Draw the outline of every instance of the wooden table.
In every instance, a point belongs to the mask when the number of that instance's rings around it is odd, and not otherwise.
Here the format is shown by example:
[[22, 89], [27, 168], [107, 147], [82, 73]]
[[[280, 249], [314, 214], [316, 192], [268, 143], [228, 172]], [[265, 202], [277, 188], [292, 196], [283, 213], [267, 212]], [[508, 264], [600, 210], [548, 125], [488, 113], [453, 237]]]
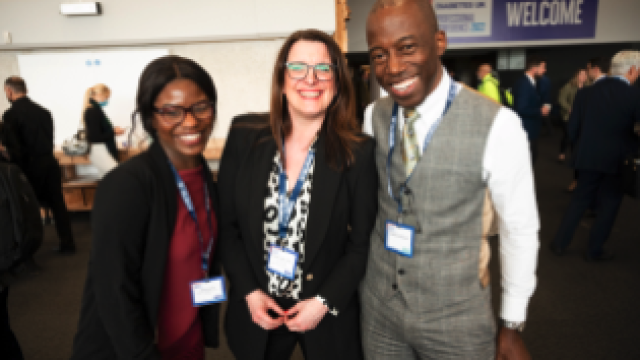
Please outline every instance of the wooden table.
[[[76, 169], [76, 165], [92, 165], [88, 156], [76, 156], [72, 157], [64, 154], [61, 149], [57, 149], [54, 153], [62, 169], [63, 185], [63, 194], [68, 211], [88, 211], [92, 210], [95, 193], [98, 183], [97, 179], [78, 177]], [[211, 139], [203, 154], [206, 160], [219, 160], [221, 157], [225, 139]], [[131, 157], [140, 153], [141, 149], [131, 149], [129, 150], [120, 150], [120, 158], [124, 161]], [[217, 172], [214, 172], [214, 178], [216, 178]]]

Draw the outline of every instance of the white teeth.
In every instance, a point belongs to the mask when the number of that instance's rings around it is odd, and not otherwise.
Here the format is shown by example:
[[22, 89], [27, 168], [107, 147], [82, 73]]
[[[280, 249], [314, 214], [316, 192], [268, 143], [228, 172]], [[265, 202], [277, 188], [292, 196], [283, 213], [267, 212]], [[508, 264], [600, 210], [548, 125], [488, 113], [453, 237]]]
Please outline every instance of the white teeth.
[[401, 91], [406, 89], [411, 85], [417, 80], [417, 78], [413, 78], [404, 81], [400, 83], [394, 84], [393, 87], [394, 88]]
[[186, 141], [190, 141], [189, 142], [198, 140], [200, 138], [200, 134], [190, 134], [188, 135], [181, 135], [180, 138]]
[[314, 98], [319, 96], [320, 95], [320, 91], [301, 91], [300, 93], [302, 97], [309, 98]]

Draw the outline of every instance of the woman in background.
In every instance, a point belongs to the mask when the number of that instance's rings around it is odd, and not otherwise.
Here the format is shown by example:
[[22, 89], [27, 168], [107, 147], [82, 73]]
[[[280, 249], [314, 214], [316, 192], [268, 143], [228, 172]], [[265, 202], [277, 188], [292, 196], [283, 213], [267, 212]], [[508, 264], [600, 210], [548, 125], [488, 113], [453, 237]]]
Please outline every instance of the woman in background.
[[110, 89], [104, 84], [98, 84], [86, 90], [84, 101], [84, 111], [83, 118], [87, 139], [91, 147], [89, 157], [92, 164], [97, 167], [102, 176], [117, 166], [119, 159], [118, 150], [116, 145], [115, 136], [124, 135], [124, 129], [116, 126], [115, 128], [104, 112], [103, 108], [107, 106], [111, 93]]
[[218, 317], [220, 296], [198, 300], [200, 285], [221, 285], [217, 232], [218, 196], [211, 172], [202, 155], [212, 130], [216, 113], [217, 96], [214, 84], [208, 73], [194, 61], [176, 56], [166, 56], [153, 61], [146, 68], [140, 78], [135, 107], [144, 128], [155, 140], [150, 148], [119, 166], [104, 177], [97, 190], [92, 218], [93, 244], [77, 333], [75, 338], [72, 359], [129, 359], [204, 360], [204, 346], [216, 347], [218, 342]]
[[221, 251], [226, 274], [230, 282], [230, 293], [225, 326], [229, 347], [237, 360], [289, 360], [296, 344], [300, 344], [306, 360], [362, 360], [359, 318], [360, 308], [357, 289], [365, 273], [371, 233], [377, 212], [378, 177], [375, 165], [373, 140], [362, 134], [356, 118], [356, 101], [346, 61], [339, 47], [331, 37], [317, 29], [295, 32], [286, 40], [277, 57], [271, 85], [271, 107], [269, 116], [249, 115], [236, 118], [226, 142], [219, 174], [221, 209]]
[[564, 161], [566, 157], [566, 151], [569, 145], [569, 141], [566, 126], [567, 125], [575, 97], [578, 91], [584, 87], [587, 81], [587, 74], [586, 69], [579, 69], [574, 75], [571, 80], [562, 87], [559, 93], [558, 104], [559, 102], [562, 117], [565, 123], [563, 134], [563, 136], [560, 147], [559, 161]]
[[[566, 158], [566, 152], [569, 146], [569, 139], [567, 126], [576, 94], [581, 89], [587, 84], [588, 78], [586, 69], [578, 69], [571, 80], [561, 88], [558, 100], [562, 117], [564, 121], [563, 132], [560, 148], [560, 153], [558, 159], [560, 162], [564, 162]], [[576, 178], [565, 191], [572, 192], [575, 188], [577, 184]]]

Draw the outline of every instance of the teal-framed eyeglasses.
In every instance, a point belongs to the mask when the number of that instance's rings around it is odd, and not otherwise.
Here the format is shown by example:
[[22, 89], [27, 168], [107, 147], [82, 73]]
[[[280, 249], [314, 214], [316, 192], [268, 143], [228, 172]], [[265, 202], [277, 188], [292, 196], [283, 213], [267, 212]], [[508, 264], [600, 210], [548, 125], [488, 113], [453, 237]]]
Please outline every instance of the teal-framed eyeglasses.
[[286, 71], [289, 77], [295, 80], [301, 80], [306, 78], [310, 69], [313, 69], [313, 74], [314, 72], [316, 78], [321, 81], [326, 81], [334, 79], [334, 70], [335, 66], [332, 64], [321, 63], [313, 65], [308, 64], [301, 62], [286, 62], [285, 67]]

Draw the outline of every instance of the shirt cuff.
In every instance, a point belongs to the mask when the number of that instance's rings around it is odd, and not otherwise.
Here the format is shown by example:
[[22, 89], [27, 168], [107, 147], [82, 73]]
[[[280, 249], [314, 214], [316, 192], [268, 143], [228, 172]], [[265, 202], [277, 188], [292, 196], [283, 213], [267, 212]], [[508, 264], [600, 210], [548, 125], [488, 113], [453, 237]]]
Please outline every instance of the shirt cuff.
[[324, 305], [328, 310], [328, 312], [334, 316], [338, 316], [338, 311], [336, 308], [332, 308], [324, 297], [320, 295], [317, 295], [313, 298], [315, 299]]
[[516, 298], [509, 296], [505, 294], [502, 298], [502, 307], [501, 311], [500, 318], [507, 321], [516, 322], [522, 322], [526, 321], [526, 315], [529, 299]]

